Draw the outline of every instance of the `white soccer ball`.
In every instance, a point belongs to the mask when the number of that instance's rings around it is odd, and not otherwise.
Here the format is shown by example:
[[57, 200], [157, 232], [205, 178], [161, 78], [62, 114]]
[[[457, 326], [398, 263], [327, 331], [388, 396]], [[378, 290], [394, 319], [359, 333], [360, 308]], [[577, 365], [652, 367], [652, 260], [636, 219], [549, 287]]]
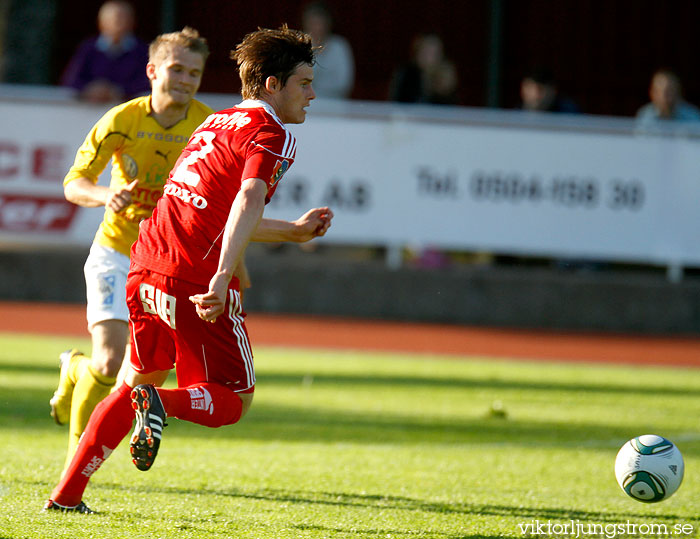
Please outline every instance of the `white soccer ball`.
[[671, 441], [660, 436], [648, 434], [636, 437], [626, 442], [618, 452], [615, 463], [615, 475], [618, 483], [625, 493], [637, 501], [649, 503], [659, 502], [671, 496], [680, 487], [684, 473], [684, 462], [680, 451]]

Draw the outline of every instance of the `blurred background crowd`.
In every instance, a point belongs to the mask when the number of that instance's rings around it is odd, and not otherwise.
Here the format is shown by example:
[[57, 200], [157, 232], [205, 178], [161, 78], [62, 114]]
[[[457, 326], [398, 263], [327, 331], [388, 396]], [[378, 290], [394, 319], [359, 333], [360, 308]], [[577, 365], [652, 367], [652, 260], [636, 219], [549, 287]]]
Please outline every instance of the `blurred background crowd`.
[[695, 108], [684, 103], [700, 102], [700, 77], [690, 36], [700, 11], [700, 3], [685, 0], [664, 3], [632, 0], [561, 2], [546, 0], [488, 0], [416, 2], [411, 0], [296, 2], [272, 0], [262, 3], [214, 0], [170, 0], [128, 3], [130, 15], [112, 14], [113, 23], [104, 22], [102, 36], [98, 40], [96, 20], [102, 2], [75, 0], [0, 0], [0, 81], [8, 83], [37, 84], [62, 84], [78, 88], [82, 98], [115, 100], [147, 90], [144, 79], [125, 88], [90, 87], [80, 74], [78, 62], [85, 61], [91, 47], [96, 47], [101, 59], [113, 68], [115, 55], [136, 58], [109, 71], [114, 78], [129, 74], [129, 66], [143, 63], [145, 44], [158, 34], [191, 25], [210, 41], [212, 50], [201, 92], [237, 93], [237, 79], [228, 51], [252, 28], [284, 24], [305, 29], [324, 50], [320, 57], [315, 84], [319, 97], [443, 104], [625, 116], [641, 115], [646, 121], [655, 116], [692, 120], [700, 118]]
[[[449, 114], [468, 114], [473, 125], [486, 125], [479, 114], [505, 116], [513, 127], [515, 116], [553, 134], [565, 123], [569, 132], [590, 121], [609, 127], [625, 124], [626, 135], [684, 125], [683, 136], [694, 143], [700, 134], [700, 76], [694, 38], [700, 7], [699, 1], [595, 0], [434, 0], [428, 3], [411, 0], [269, 0], [262, 2], [235, 0], [163, 0], [143, 2], [118, 0], [0, 0], [0, 89], [18, 88], [21, 94], [35, 88], [51, 89], [48, 95], [77, 103], [111, 104], [149, 93], [149, 83], [145, 76], [148, 43], [158, 34], [193, 26], [208, 40], [211, 50], [200, 89], [200, 94], [238, 94], [241, 86], [229, 52], [250, 30], [284, 24], [307, 31], [320, 48], [313, 86], [320, 101], [354, 110], [378, 102], [383, 110], [415, 111], [449, 120]], [[698, 277], [700, 268], [669, 259], [667, 268], [625, 261], [534, 256], [521, 250], [513, 254], [436, 250], [425, 244], [391, 250], [391, 246], [323, 244], [309, 248], [338, 255], [338, 279], [346, 279], [348, 260], [364, 265], [353, 269], [352, 279], [367, 270], [366, 283], [377, 283], [373, 310], [360, 312], [344, 309], [341, 314], [399, 317], [565, 327], [603, 327], [604, 312], [615, 330], [641, 329], [656, 316], [658, 302], [668, 300], [663, 331], [697, 331], [700, 326], [700, 282], [684, 279], [684, 288], [654, 288], [645, 280], [626, 293], [624, 287], [636, 283], [626, 277], [600, 285], [615, 269], [644, 271], [676, 284], [684, 277]], [[557, 274], [594, 275], [595, 282], [551, 282], [538, 275], [537, 287], [509, 274], [469, 275], [455, 277], [451, 290], [443, 274], [430, 284], [425, 273], [413, 278], [435, 299], [435, 312], [421, 313], [415, 306], [431, 302], [418, 300], [407, 307], [395, 303], [406, 291], [393, 276], [380, 279], [365, 262], [386, 260], [417, 269], [545, 267]], [[693, 177], [695, 148], [691, 142], [681, 155], [668, 146], [649, 182], [655, 204], [666, 196], [655, 187], [668, 180], [667, 170], [676, 171], [676, 188], [695, 193], [684, 180]], [[0, 252], [21, 283], [37, 281], [23, 269], [37, 265]], [[16, 284], [3, 293], [21, 298], [46, 299], [44, 292], [14, 294], [30, 285]], [[675, 242], [695, 253], [694, 228]], [[251, 297], [253, 308], [278, 309], [277, 297], [257, 303], [254, 293]], [[328, 258], [324, 258], [322, 274], [309, 273], [312, 284], [328, 273]], [[307, 305], [310, 312], [338, 313], [325, 305]], [[298, 248], [271, 246], [263, 255], [293, 251]], [[621, 301], [631, 301], [624, 317], [618, 315]], [[538, 148], [542, 161], [552, 162], [546, 148]], [[649, 315], [639, 305], [642, 297], [654, 312]], [[496, 142], [492, 152], [502, 158], [501, 142]], [[566, 173], [565, 156], [554, 164]], [[453, 311], [446, 312], [445, 299], [455, 302]], [[335, 298], [327, 304], [353, 303]], [[269, 274], [270, 283], [278, 283], [278, 275]], [[560, 301], [580, 293], [575, 302]], [[681, 213], [670, 209], [671, 222]], [[693, 211], [684, 214], [692, 225]], [[622, 318], [639, 318], [618, 324]]]

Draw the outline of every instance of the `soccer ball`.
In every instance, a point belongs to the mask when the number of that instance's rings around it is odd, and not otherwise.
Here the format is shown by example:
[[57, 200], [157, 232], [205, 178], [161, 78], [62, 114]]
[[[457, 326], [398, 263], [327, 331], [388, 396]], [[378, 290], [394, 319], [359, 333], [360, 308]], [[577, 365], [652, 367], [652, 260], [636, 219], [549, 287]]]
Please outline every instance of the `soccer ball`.
[[626, 442], [618, 452], [615, 463], [615, 475], [618, 483], [625, 493], [637, 501], [648, 503], [658, 502], [668, 498], [678, 489], [682, 481], [684, 473], [684, 463], [682, 455], [676, 446], [669, 440], [659, 436], [649, 434], [636, 437]]

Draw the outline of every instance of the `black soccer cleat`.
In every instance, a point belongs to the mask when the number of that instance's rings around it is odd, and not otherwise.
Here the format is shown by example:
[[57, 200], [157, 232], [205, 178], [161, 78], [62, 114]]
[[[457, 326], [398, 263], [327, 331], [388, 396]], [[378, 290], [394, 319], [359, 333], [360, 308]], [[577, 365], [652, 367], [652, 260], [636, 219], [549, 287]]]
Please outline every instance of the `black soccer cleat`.
[[50, 499], [49, 499], [43, 507], [42, 511], [46, 512], [51, 511], [57, 511], [66, 513], [71, 512], [86, 514], [95, 514], [96, 512], [92, 510], [82, 501], [76, 506], [64, 506], [57, 503]]
[[131, 393], [132, 404], [136, 417], [136, 425], [130, 441], [130, 449], [133, 463], [139, 470], [146, 471], [150, 469], [157, 455], [161, 439], [163, 429], [166, 425], [165, 421], [166, 415], [162, 402], [155, 387], [150, 384], [143, 384], [135, 387]]

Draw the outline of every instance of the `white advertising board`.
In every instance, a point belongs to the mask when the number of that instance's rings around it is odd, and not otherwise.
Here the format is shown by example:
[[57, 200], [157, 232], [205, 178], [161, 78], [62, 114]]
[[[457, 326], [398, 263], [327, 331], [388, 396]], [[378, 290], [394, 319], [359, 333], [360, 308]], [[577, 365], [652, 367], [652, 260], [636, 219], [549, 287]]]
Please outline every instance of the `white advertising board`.
[[[437, 118], [396, 113], [396, 107], [373, 107], [370, 115], [361, 106], [321, 107], [316, 114], [313, 103], [305, 124], [291, 127], [299, 139], [297, 161], [285, 176], [265, 214], [270, 217], [294, 219], [313, 206], [330, 205], [336, 216], [332, 230], [323, 240], [330, 243], [370, 245], [427, 245], [446, 248], [559, 257], [591, 257], [605, 260], [684, 265], [700, 265], [700, 220], [697, 209], [700, 198], [700, 138], [639, 136], [630, 129], [577, 129], [519, 123], [473, 121], [464, 109], [452, 118], [444, 112]], [[0, 101], [0, 246], [89, 245], [103, 211], [77, 208], [63, 200], [61, 182], [83, 137], [105, 109], [75, 104]], [[202, 98], [216, 109], [236, 103], [235, 98], [209, 100]]]
[[695, 208], [700, 197], [700, 144], [695, 140], [625, 135], [547, 131], [536, 129], [365, 120], [309, 118], [308, 124], [296, 128], [300, 142], [297, 162], [287, 175], [269, 214], [273, 215], [291, 205], [297, 213], [312, 204], [331, 203], [337, 215], [332, 235], [335, 241], [354, 243], [431, 245], [448, 248], [560, 256], [578, 256], [631, 261], [700, 263], [700, 216]]
[[62, 184], [63, 178], [72, 164], [77, 149], [96, 120], [106, 111], [105, 107], [80, 105], [72, 103], [53, 103], [0, 101], [0, 211], [0, 247], [26, 248], [89, 245], [105, 210], [80, 208], [64, 200]]

